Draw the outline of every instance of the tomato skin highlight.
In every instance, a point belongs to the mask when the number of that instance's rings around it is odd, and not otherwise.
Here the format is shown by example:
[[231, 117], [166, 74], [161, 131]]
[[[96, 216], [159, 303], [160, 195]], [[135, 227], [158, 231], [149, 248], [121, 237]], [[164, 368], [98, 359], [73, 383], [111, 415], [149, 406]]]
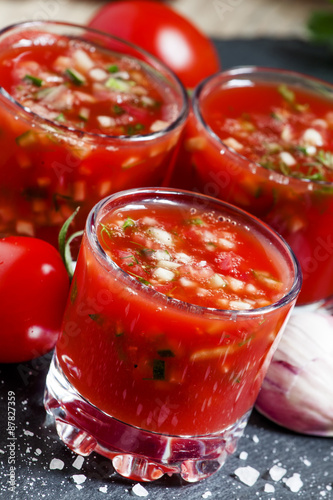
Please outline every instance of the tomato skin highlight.
[[69, 288], [69, 279], [65, 267], [57, 250], [48, 243], [36, 238], [11, 236], [0, 239], [0, 315], [1, 319], [0, 342], [0, 363], [16, 363], [26, 361], [45, 354], [53, 348], [58, 338]]
[[155, 1], [147, 0], [123, 0], [112, 2], [102, 7], [89, 22], [88, 26], [111, 34], [133, 43], [146, 50], [169, 66], [187, 88], [193, 88], [203, 79], [220, 70], [220, 61], [216, 50], [212, 42], [188, 20], [166, 5]]

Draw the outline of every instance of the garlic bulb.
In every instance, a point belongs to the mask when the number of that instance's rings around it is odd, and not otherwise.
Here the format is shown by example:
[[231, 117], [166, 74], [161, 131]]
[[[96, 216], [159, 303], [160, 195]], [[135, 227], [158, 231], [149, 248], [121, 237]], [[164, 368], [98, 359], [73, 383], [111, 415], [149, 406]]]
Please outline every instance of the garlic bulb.
[[322, 436], [333, 436], [333, 317], [317, 312], [300, 312], [296, 309], [290, 319], [273, 358], [264, 381], [255, 406], [258, 411], [273, 421], [287, 428], [300, 433]]

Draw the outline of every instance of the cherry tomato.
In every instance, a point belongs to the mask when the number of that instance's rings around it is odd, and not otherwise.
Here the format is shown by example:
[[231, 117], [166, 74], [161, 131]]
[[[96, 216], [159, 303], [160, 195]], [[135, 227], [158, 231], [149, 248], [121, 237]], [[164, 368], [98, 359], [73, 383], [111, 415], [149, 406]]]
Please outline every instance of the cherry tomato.
[[64, 310], [69, 288], [69, 279], [65, 267], [57, 250], [48, 243], [36, 238], [17, 236], [11, 236], [0, 239], [0, 362], [22, 362], [43, 355], [54, 347], [59, 334]]
[[165, 4], [147, 0], [123, 0], [111, 2], [102, 7], [89, 22], [89, 26], [95, 28], [136, 44], [161, 60], [174, 71], [187, 88], [192, 88], [204, 78], [220, 70], [220, 62], [213, 43], [190, 22]]

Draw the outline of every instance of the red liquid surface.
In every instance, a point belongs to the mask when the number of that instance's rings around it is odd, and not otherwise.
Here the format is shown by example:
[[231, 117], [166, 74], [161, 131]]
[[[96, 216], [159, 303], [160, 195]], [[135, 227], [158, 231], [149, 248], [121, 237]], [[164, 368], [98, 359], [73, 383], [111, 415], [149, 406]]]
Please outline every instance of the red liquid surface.
[[[194, 260], [199, 256], [206, 261], [205, 268], [209, 270], [216, 264], [229, 283], [218, 290], [202, 277], [190, 279], [201, 281], [189, 292], [181, 285], [186, 269], [177, 268], [180, 274], [175, 278], [173, 290], [153, 277], [156, 264], [145, 278], [125, 275], [118, 267], [107, 272], [92, 250], [86, 236], [80, 253], [63, 326], [63, 332], [57, 346], [57, 354], [60, 365], [69, 380], [82, 396], [108, 414], [126, 423], [151, 431], [174, 435], [201, 435], [221, 431], [241, 418], [253, 406], [272, 354], [272, 349], [290, 308], [290, 304], [268, 313], [261, 309], [251, 317], [241, 317], [236, 310], [225, 317], [218, 316], [214, 311], [192, 309], [184, 302], [168, 299], [167, 294], [198, 304], [218, 307], [229, 294], [233, 301], [243, 304], [260, 296], [271, 302], [282, 296], [291, 285], [292, 278], [288, 265], [274, 247], [253, 228], [245, 229], [240, 222], [219, 222], [218, 217], [224, 214], [197, 210], [194, 215], [190, 205], [153, 204], [137, 199], [123, 211], [117, 209], [101, 221], [98, 232], [100, 244], [119, 261], [124, 257], [124, 246], [148, 229], [138, 221], [145, 217], [155, 218], [160, 229], [176, 228], [177, 242], [167, 249], [175, 263], [181, 248]], [[236, 248], [212, 253], [203, 242], [198, 240], [195, 250], [189, 232], [189, 225], [183, 223], [194, 217], [203, 219], [213, 235], [226, 228], [233, 233]], [[116, 236], [110, 226], [119, 219], [122, 211], [122, 221], [128, 221], [128, 213], [137, 222], [136, 234], [130, 226], [118, 230], [125, 233], [125, 238]], [[146, 256], [135, 251], [135, 245], [129, 251], [135, 254], [139, 264], [135, 263], [137, 276], [142, 275], [148, 262]], [[266, 273], [280, 285], [278, 291], [271, 282], [253, 279], [253, 269]], [[230, 277], [243, 281], [244, 289], [232, 291]], [[245, 294], [245, 286], [251, 283], [258, 291]], [[154, 251], [163, 251], [164, 245], [159, 241]], [[128, 271], [134, 267], [123, 263], [122, 267]], [[230, 256], [235, 259], [230, 268]], [[106, 225], [110, 234], [102, 230]], [[207, 293], [201, 296], [203, 288]]]
[[[0, 161], [0, 233], [15, 233], [41, 237], [55, 243], [59, 227], [78, 205], [82, 207], [76, 222], [76, 228], [82, 228], [89, 210], [98, 200], [111, 193], [123, 189], [148, 185], [160, 185], [172, 166], [174, 149], [180, 132], [179, 128], [153, 139], [148, 134], [165, 129], [178, 117], [181, 107], [180, 98], [165, 80], [159, 79], [136, 59], [93, 47], [90, 43], [47, 34], [26, 32], [20, 36], [32, 42], [15, 48], [0, 49], [0, 84], [14, 99], [37, 115], [52, 122], [45, 126], [36, 116], [21, 111], [2, 97], [0, 146], [3, 152]], [[120, 136], [134, 137], [147, 135], [147, 141], [123, 140]]]
[[332, 159], [333, 141], [332, 102], [294, 87], [262, 84], [253, 82], [252, 86], [244, 86], [216, 89], [203, 99], [200, 106], [205, 121], [218, 137], [232, 148], [234, 152], [212, 139], [204, 129], [198, 126], [193, 118], [188, 127], [183, 154], [191, 170], [191, 187], [228, 201], [250, 212], [267, 222], [284, 237], [291, 246], [300, 262], [304, 280], [298, 304], [312, 303], [333, 295], [333, 241], [332, 237], [333, 211]]

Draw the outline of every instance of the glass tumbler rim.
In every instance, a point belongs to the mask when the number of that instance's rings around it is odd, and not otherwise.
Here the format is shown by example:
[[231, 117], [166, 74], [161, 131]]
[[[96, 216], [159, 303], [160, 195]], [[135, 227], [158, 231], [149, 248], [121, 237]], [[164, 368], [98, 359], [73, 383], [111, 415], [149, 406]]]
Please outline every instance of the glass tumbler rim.
[[[241, 209], [224, 201], [202, 194], [174, 188], [159, 188], [150, 187], [144, 188], [124, 190], [113, 194], [99, 201], [91, 210], [86, 221], [85, 234], [95, 256], [106, 270], [116, 272], [125, 284], [138, 293], [143, 293], [148, 299], [156, 301], [162, 306], [172, 307], [190, 314], [203, 315], [213, 315], [217, 318], [235, 320], [236, 318], [249, 319], [263, 315], [269, 314], [293, 302], [297, 297], [300, 291], [302, 283], [302, 275], [299, 263], [288, 243], [271, 227], [256, 217]], [[189, 303], [170, 297], [147, 286], [128, 274], [109, 257], [102, 247], [97, 237], [96, 228], [98, 217], [108, 204], [126, 197], [130, 200], [133, 196], [149, 196], [164, 200], [168, 197], [177, 197], [185, 199], [190, 197], [205, 201], [213, 205], [224, 209], [241, 219], [245, 219], [260, 231], [262, 236], [270, 238], [281, 247], [277, 249], [283, 259], [282, 248], [289, 259], [288, 267], [293, 274], [293, 280], [288, 290], [275, 302], [269, 305], [255, 309], [241, 310], [222, 309], [207, 307]]]
[[[77, 135], [80, 139], [87, 138], [92, 139], [96, 138], [105, 140], [110, 139], [127, 143], [151, 141], [163, 136], [173, 131], [183, 124], [187, 118], [189, 110], [189, 102], [187, 92], [177, 75], [161, 61], [153, 55], [135, 44], [118, 37], [90, 27], [70, 22], [51, 20], [43, 20], [37, 21], [30, 20], [16, 23], [15, 23], [0, 29], [0, 43], [3, 36], [20, 29], [37, 27], [39, 26], [65, 28], [79, 30], [97, 35], [107, 40], [113, 40], [120, 43], [125, 47], [135, 50], [136, 54], [143, 57], [140, 61], [146, 64], [152, 69], [158, 71], [160, 81], [164, 76], [164, 72], [168, 77], [168, 81], [170, 85], [174, 87], [180, 98], [180, 104], [177, 116], [168, 127], [162, 130], [143, 135], [122, 135], [118, 136], [101, 133], [90, 132], [67, 126], [62, 123], [56, 123], [50, 119], [44, 118], [21, 104], [7, 91], [0, 85], [0, 96], [7, 102], [24, 113], [25, 117], [38, 121], [39, 124], [55, 127], [61, 131]], [[109, 47], [104, 47], [107, 51]]]
[[288, 183], [311, 190], [317, 187], [324, 187], [332, 189], [333, 182], [327, 181], [291, 177], [275, 171], [266, 169], [256, 161], [250, 160], [224, 143], [222, 139], [214, 132], [203, 116], [201, 110], [200, 101], [205, 91], [212, 86], [214, 88], [218, 83], [227, 82], [238, 77], [245, 79], [244, 76], [255, 78], [259, 83], [282, 84], [288, 84], [304, 88], [313, 92], [321, 90], [324, 94], [329, 93], [333, 104], [333, 84], [309, 75], [296, 71], [278, 68], [250, 65], [244, 65], [222, 70], [207, 77], [198, 84], [192, 95], [192, 106], [193, 112], [200, 125], [218, 145], [223, 147], [229, 154], [245, 162], [249, 165], [254, 165], [257, 173], [259, 172], [264, 176], [269, 176], [270, 180], [275, 181], [281, 185], [281, 176], [288, 179]]

